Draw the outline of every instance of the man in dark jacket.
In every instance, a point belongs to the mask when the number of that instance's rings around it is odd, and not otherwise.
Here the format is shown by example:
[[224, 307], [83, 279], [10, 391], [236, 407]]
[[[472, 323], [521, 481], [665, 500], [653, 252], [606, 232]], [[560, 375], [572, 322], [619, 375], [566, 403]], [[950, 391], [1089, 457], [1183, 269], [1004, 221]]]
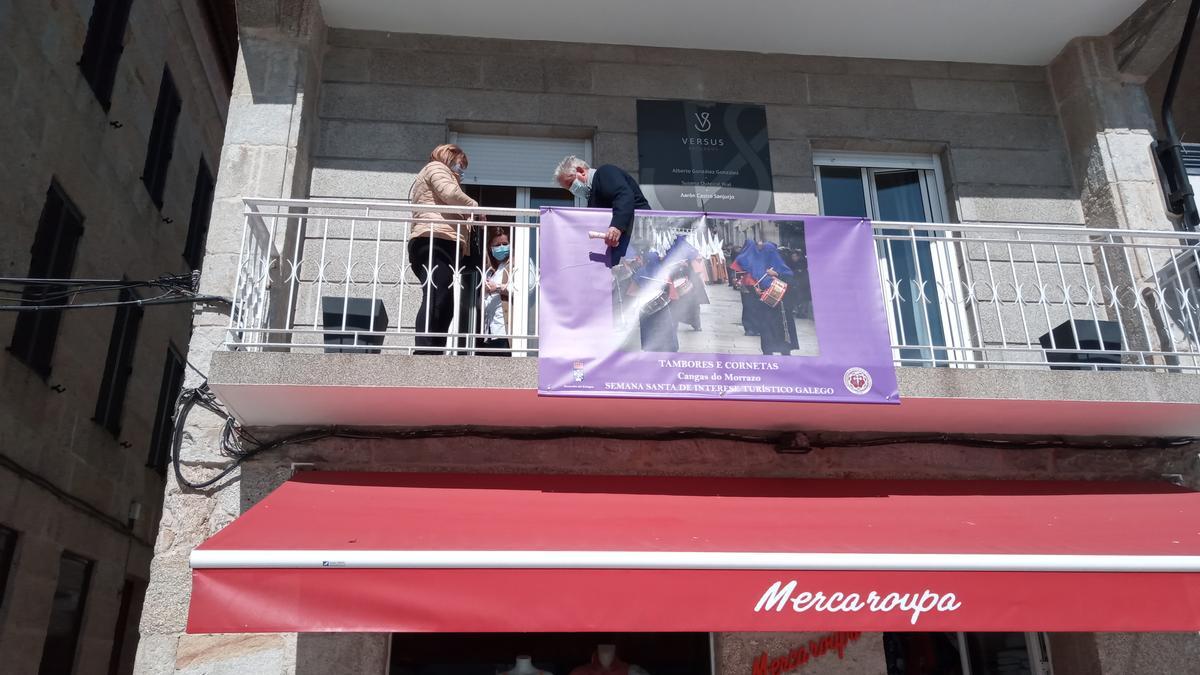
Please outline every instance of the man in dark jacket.
[[568, 156], [558, 166], [555, 173], [556, 182], [577, 197], [586, 199], [589, 208], [611, 208], [612, 216], [604, 241], [610, 248], [610, 265], [616, 265], [626, 253], [632, 230], [635, 209], [649, 209], [649, 204], [636, 181], [629, 173], [614, 165], [604, 165], [593, 169], [584, 161], [574, 156]]

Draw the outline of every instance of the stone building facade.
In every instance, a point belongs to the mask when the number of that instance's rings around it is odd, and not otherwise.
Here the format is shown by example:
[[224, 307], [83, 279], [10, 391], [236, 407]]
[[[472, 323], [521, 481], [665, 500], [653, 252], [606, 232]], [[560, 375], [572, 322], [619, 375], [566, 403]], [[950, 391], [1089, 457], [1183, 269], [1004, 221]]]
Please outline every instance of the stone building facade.
[[[1160, 232], [1171, 230], [1150, 148], [1157, 129], [1143, 83], [1166, 55], [1136, 73], [1124, 69], [1118, 47], [1145, 31], [1164, 39], [1175, 23], [1131, 20], [1103, 36], [1070, 36], [1055, 59], [1037, 66], [789, 55], [390, 33], [326, 25], [321, 2], [239, 2], [240, 48], [200, 291], [229, 296], [240, 273], [247, 198], [397, 200], [405, 197], [430, 148], [459, 134], [589, 138], [595, 162], [637, 167], [635, 101], [641, 97], [757, 102], [766, 106], [777, 212], [814, 214], [821, 209], [813, 156], [823, 152], [924, 154], [936, 158], [942, 172], [950, 222], [1029, 223]], [[187, 634], [192, 551], [301, 469], [367, 472], [548, 473], [908, 479], [1172, 480], [1200, 490], [1200, 446], [1153, 431], [1097, 438], [1080, 425], [1060, 436], [1016, 419], [954, 438], [890, 433], [882, 443], [870, 421], [823, 438], [819, 420], [801, 428], [817, 440], [808, 454], [782, 454], [767, 446], [728, 440], [670, 440], [649, 430], [641, 440], [614, 433], [611, 423], [563, 440], [519, 437], [537, 424], [525, 418], [514, 425], [491, 424], [450, 437], [414, 432], [412, 438], [329, 439], [277, 448], [253, 457], [211, 487], [196, 491], [169, 478], [142, 620], [138, 673], [388, 673], [405, 648], [386, 633]], [[340, 396], [394, 410], [373, 422], [403, 433], [456, 418], [478, 428], [469, 406], [488, 397], [526, 394], [535, 387], [534, 359], [306, 353], [279, 348], [239, 351], [227, 348], [229, 317], [220, 307], [204, 307], [194, 315], [186, 385], [251, 397], [289, 422], [240, 421], [264, 441], [319, 424], [289, 410], [337, 407]], [[961, 400], [1022, 401], [1031, 418], [1039, 405], [1083, 400], [1119, 416], [1122, 404], [1193, 407], [1198, 399], [1194, 373], [1152, 372], [1104, 373], [900, 368], [902, 395], [944, 401], [948, 413]], [[1046, 636], [1048, 658], [1058, 673], [1184, 673], [1200, 655], [1198, 635], [1059, 633]], [[192, 480], [206, 479], [231, 460], [221, 454], [222, 417], [196, 408], [185, 421], [180, 468]], [[750, 669], [760, 652], [785, 653], [813, 635], [716, 634], [713, 660], [721, 673]], [[813, 664], [812, 672], [886, 672], [884, 635], [867, 633], [847, 645], [845, 657]], [[434, 422], [407, 411], [433, 392], [454, 406]], [[278, 247], [289, 250], [303, 234], [292, 231]], [[225, 398], [235, 416], [246, 399]], [[928, 420], [921, 433], [944, 430]]]
[[[5, 243], [0, 248], [0, 277], [29, 277], [39, 253], [36, 239], [50, 202], [69, 203], [83, 223], [70, 267], [51, 275], [79, 279], [151, 280], [166, 275], [188, 275], [193, 268], [183, 255], [191, 224], [194, 196], [202, 163], [215, 175], [220, 159], [230, 89], [220, 39], [236, 39], [231, 27], [208, 15], [222, 3], [172, 0], [127, 3], [83, 0], [76, 2], [11, 2], [0, 5], [0, 145], [4, 148], [0, 174]], [[180, 304], [146, 307], [124, 363], [129, 369], [121, 411], [107, 427], [94, 419], [118, 309], [111, 307], [63, 311], [56, 331], [35, 333], [39, 342], [58, 333], [49, 364], [34, 363], [17, 347], [17, 312], [0, 312], [0, 338], [8, 348], [0, 357], [0, 520], [6, 534], [0, 597], [0, 670], [16, 673], [65, 672], [88, 673], [132, 672], [139, 616], [161, 510], [165, 466], [151, 467], [154, 425], [170, 348], [183, 355], [190, 335], [191, 307]], [[165, 67], [181, 100], [159, 206], [142, 180]], [[93, 90], [80, 65], [92, 17], [124, 7], [129, 15], [109, 28], [121, 28], [101, 52], [118, 57], [106, 100]], [[75, 303], [116, 301], [116, 292], [79, 295]]]

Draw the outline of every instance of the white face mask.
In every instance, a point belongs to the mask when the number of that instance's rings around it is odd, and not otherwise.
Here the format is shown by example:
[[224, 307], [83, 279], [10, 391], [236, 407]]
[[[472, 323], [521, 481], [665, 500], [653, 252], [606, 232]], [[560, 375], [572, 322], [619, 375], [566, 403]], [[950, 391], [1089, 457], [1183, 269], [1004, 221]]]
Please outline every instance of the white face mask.
[[583, 199], [588, 199], [591, 191], [591, 187], [577, 178], [573, 182], [569, 189], [572, 194], [578, 198]]
[[461, 179], [465, 172], [465, 168], [460, 164], [457, 163], [450, 166], [451, 171], [458, 177]]

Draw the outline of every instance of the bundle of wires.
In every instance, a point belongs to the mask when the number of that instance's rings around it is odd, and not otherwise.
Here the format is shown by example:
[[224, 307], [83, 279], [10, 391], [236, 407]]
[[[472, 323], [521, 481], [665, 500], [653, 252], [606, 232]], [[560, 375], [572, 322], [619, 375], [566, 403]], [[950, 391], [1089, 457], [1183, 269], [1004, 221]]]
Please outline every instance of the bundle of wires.
[[[219, 296], [200, 295], [196, 292], [199, 278], [197, 272], [164, 275], [150, 281], [134, 281], [123, 279], [76, 279], [0, 278], [0, 311], [34, 312], [115, 307], [132, 304], [141, 306], [228, 300]], [[121, 293], [132, 294], [140, 289], [151, 293], [146, 297], [132, 296], [122, 300]], [[118, 292], [118, 300], [92, 300], [98, 295], [107, 295]]]

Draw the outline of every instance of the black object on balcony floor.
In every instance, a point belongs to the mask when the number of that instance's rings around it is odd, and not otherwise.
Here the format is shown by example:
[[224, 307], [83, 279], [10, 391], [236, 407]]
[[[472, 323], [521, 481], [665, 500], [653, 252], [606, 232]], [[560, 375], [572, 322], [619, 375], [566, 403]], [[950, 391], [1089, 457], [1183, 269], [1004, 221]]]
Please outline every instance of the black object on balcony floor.
[[[322, 301], [323, 326], [326, 330], [323, 341], [327, 345], [348, 345], [344, 348], [328, 346], [323, 350], [327, 353], [380, 353], [380, 349], [362, 349], [359, 345], [383, 345], [383, 336], [375, 335], [356, 335], [343, 331], [343, 313], [345, 317], [344, 331], [386, 331], [388, 324], [388, 316], [382, 300], [378, 299], [373, 301], [368, 298], [345, 298], [337, 296], [323, 296]], [[372, 315], [375, 321], [372, 326]]]
[[[1074, 364], [1072, 365], [1050, 365], [1050, 369], [1059, 370], [1119, 370], [1119, 367], [1103, 367], [1098, 364], [1121, 364], [1121, 356], [1118, 352], [1122, 349], [1120, 325], [1116, 321], [1078, 319], [1061, 323], [1051, 331], [1039, 337], [1039, 342], [1045, 350], [1047, 361], [1053, 364]], [[1058, 350], [1103, 350], [1115, 352], [1111, 354], [1076, 353]]]

